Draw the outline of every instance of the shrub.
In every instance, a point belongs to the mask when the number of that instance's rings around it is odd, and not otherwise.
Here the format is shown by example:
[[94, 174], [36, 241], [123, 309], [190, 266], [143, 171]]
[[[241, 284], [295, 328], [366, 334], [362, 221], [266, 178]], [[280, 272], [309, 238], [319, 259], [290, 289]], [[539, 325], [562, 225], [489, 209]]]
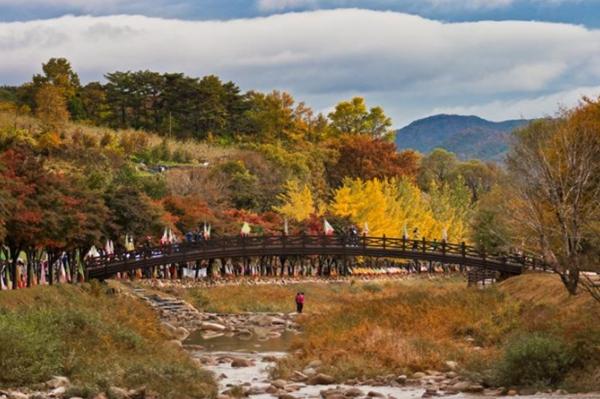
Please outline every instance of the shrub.
[[520, 336], [508, 342], [504, 350], [503, 358], [498, 366], [498, 376], [500, 384], [506, 386], [531, 386], [536, 387], [555, 386], [563, 380], [566, 374], [575, 365], [575, 358], [569, 347], [560, 339], [550, 336], [539, 334], [529, 334]]
[[363, 285], [363, 289], [368, 292], [375, 293], [380, 292], [384, 289], [383, 288], [380, 284], [369, 282], [371, 283], [366, 283]]

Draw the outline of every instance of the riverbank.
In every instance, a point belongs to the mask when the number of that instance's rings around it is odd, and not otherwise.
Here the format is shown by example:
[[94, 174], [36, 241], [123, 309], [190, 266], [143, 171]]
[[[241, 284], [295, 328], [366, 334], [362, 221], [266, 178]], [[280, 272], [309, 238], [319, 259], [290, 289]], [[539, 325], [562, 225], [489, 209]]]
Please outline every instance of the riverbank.
[[201, 310], [217, 312], [293, 311], [293, 295], [298, 291], [305, 291], [307, 314], [297, 319], [304, 333], [292, 341], [290, 355], [278, 361], [272, 373], [274, 378], [287, 380], [309, 369], [311, 362], [321, 362], [319, 372], [328, 376], [336, 383], [387, 384], [400, 378], [414, 384], [428, 384], [433, 392], [469, 391], [494, 393], [575, 392], [600, 392], [600, 307], [584, 294], [569, 298], [556, 277], [548, 274], [531, 274], [510, 279], [495, 287], [483, 290], [467, 289], [464, 280], [444, 277], [387, 281], [280, 284], [242, 284], [180, 289], [173, 285], [164, 290], [181, 295]]
[[[40, 399], [48, 397], [59, 398], [83, 397], [100, 399], [125, 398], [204, 398], [216, 395], [216, 386], [212, 375], [199, 367], [180, 346], [173, 344], [171, 335], [161, 326], [155, 311], [125, 293], [119, 293], [117, 285], [85, 284], [80, 286], [66, 285], [0, 292], [0, 396], [19, 399], [33, 398]], [[53, 376], [62, 376], [57, 381]]]

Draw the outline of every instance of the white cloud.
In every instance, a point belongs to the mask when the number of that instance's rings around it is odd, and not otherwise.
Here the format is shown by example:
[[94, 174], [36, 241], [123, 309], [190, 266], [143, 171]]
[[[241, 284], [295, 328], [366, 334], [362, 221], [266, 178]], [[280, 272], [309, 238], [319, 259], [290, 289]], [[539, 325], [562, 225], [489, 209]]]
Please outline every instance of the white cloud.
[[563, 107], [569, 108], [577, 105], [584, 96], [591, 98], [598, 98], [600, 95], [600, 85], [596, 86], [580, 87], [540, 96], [515, 100], [498, 100], [483, 104], [468, 106], [442, 107], [433, 109], [433, 114], [440, 113], [471, 115], [477, 115], [492, 120], [501, 121], [501, 120], [525, 118], [530, 119], [546, 116], [554, 116], [557, 111]]
[[[537, 111], [535, 104], [522, 100], [566, 92], [579, 87], [596, 87], [600, 82], [600, 31], [564, 24], [507, 21], [502, 22], [444, 23], [401, 13], [347, 9], [286, 14], [261, 18], [224, 21], [180, 21], [138, 16], [80, 17], [69, 16], [39, 21], [0, 23], [0, 80], [15, 83], [29, 79], [49, 57], [67, 56], [84, 80], [100, 79], [104, 73], [116, 70], [154, 69], [160, 71], [180, 71], [196, 76], [214, 73], [237, 82], [245, 89], [285, 89], [319, 109], [325, 109], [337, 101], [353, 95], [366, 95], [368, 102], [382, 104], [399, 124], [438, 108], [468, 109], [497, 101], [508, 101], [525, 108], [520, 112]], [[544, 111], [551, 113], [555, 106]]]

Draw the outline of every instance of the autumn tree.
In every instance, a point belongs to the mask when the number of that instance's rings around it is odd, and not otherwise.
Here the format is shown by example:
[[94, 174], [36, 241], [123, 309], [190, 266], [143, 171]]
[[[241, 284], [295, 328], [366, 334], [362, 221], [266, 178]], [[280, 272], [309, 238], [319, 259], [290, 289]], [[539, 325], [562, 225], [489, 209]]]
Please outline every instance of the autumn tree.
[[311, 215], [316, 213], [316, 207], [310, 187], [305, 184], [301, 184], [296, 180], [289, 180], [284, 187], [285, 191], [277, 197], [281, 203], [279, 206], [273, 207], [275, 211], [288, 218], [296, 221], [301, 222], [309, 218]]
[[386, 115], [381, 107], [374, 107], [368, 110], [364, 98], [360, 97], [355, 97], [349, 101], [344, 101], [337, 104], [334, 111], [328, 114], [331, 123], [332, 129], [339, 134], [364, 134], [372, 137], [390, 140], [393, 139], [395, 133], [391, 128], [392, 124], [392, 120]]
[[68, 122], [69, 116], [64, 95], [60, 89], [52, 85], [46, 84], [39, 88], [35, 97], [36, 105], [36, 115], [43, 125], [47, 133], [57, 134], [65, 125]]
[[[441, 204], [432, 203], [431, 198], [423, 193], [415, 184], [405, 179], [401, 180], [393, 178], [382, 180], [376, 179], [365, 181], [358, 179], [345, 179], [343, 186], [334, 191], [334, 197], [329, 209], [332, 214], [342, 217], [348, 217], [357, 225], [362, 226], [367, 223], [371, 235], [378, 236], [401, 237], [405, 229], [410, 233], [416, 228], [420, 237], [426, 237], [430, 239], [441, 239], [445, 228], [450, 241], [462, 241], [467, 235], [463, 220], [455, 216], [460, 214], [459, 210], [445, 209], [441, 211], [433, 208]], [[449, 198], [441, 199], [447, 201], [445, 206], [450, 207], [456, 206]]]
[[515, 226], [527, 237], [526, 246], [544, 255], [545, 260], [559, 276], [570, 294], [575, 295], [579, 284], [581, 271], [596, 267], [600, 258], [596, 245], [599, 234], [600, 206], [600, 121], [600, 102], [584, 99], [583, 104], [571, 111], [566, 111], [558, 118], [538, 121], [517, 132], [507, 162], [511, 190], [510, 207]]
[[327, 166], [327, 173], [329, 182], [332, 187], [338, 187], [346, 177], [367, 180], [375, 178], [406, 177], [413, 180], [418, 172], [419, 157], [413, 150], [398, 152], [395, 143], [365, 135], [345, 135], [335, 142], [329, 146], [337, 153], [337, 157], [334, 158], [335, 162], [329, 162]]
[[46, 63], [42, 64], [43, 74], [38, 74], [34, 75], [32, 80], [33, 84], [33, 89], [36, 99], [36, 106], [38, 105], [37, 100], [37, 92], [48, 85], [54, 87], [64, 100], [68, 112], [77, 118], [82, 113], [81, 103], [77, 95], [80, 88], [80, 82], [77, 73], [73, 70], [69, 61], [64, 58], [52, 58]]
[[427, 190], [429, 186], [433, 183], [438, 186], [442, 186], [446, 184], [452, 184], [452, 180], [455, 176], [458, 161], [455, 154], [441, 148], [436, 148], [429, 154], [422, 158], [418, 178], [419, 185], [423, 190]]

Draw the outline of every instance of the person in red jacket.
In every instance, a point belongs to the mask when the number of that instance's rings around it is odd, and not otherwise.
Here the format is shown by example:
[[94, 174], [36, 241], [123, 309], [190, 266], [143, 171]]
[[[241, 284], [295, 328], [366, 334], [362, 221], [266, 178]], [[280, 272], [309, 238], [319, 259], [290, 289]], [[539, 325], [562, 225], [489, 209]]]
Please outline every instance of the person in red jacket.
[[298, 292], [295, 298], [297, 313], [302, 313], [305, 297], [304, 299], [304, 293], [302, 292]]

